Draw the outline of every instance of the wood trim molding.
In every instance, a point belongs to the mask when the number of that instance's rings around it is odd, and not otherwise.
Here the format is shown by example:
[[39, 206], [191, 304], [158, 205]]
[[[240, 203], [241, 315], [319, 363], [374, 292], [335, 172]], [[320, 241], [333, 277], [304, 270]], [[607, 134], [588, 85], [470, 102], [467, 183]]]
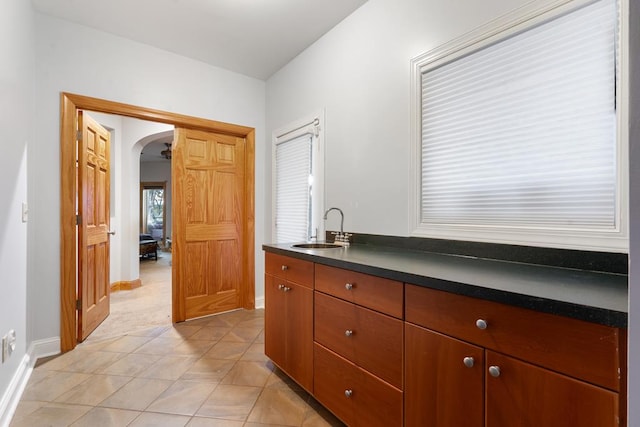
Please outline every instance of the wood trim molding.
[[61, 276], [60, 302], [61, 312], [61, 352], [71, 351], [76, 345], [76, 273], [77, 269], [76, 248], [76, 227], [75, 214], [76, 187], [75, 176], [76, 171], [75, 144], [77, 109], [87, 110], [170, 124], [177, 126], [231, 135], [246, 138], [247, 144], [247, 170], [245, 183], [247, 208], [247, 220], [245, 224], [245, 233], [244, 252], [246, 259], [243, 270], [245, 276], [242, 300], [244, 308], [251, 309], [255, 306], [255, 189], [255, 128], [199, 118], [80, 95], [62, 92], [60, 112], [61, 118], [60, 144], [61, 186], [61, 232], [60, 254]]
[[121, 281], [115, 282], [110, 285], [111, 292], [114, 292], [128, 290], [132, 290], [138, 288], [142, 286], [142, 282], [140, 278], [130, 281]]

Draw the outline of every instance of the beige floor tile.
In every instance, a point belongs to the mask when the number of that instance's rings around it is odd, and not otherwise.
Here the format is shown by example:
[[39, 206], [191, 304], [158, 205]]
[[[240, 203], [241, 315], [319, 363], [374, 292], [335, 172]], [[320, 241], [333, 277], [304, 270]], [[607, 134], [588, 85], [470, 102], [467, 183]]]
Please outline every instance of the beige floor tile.
[[140, 412], [120, 409], [95, 407], [88, 412], [72, 425], [72, 427], [105, 427], [126, 426], [142, 413]]
[[168, 330], [172, 326], [168, 325], [160, 326], [142, 329], [130, 332], [127, 334], [133, 336], [150, 337], [154, 338], [159, 336]]
[[265, 335], [264, 328], [256, 338], [254, 341], [254, 343], [263, 343], [265, 342], [264, 333]]
[[301, 427], [345, 427], [345, 424], [341, 422], [341, 421], [314, 399], [313, 397], [309, 397], [308, 401], [309, 409], [305, 415], [305, 419], [303, 422]]
[[223, 337], [222, 337], [221, 341], [244, 342], [251, 343], [255, 340], [263, 328], [261, 327], [243, 328], [235, 327]]
[[218, 383], [209, 381], [194, 381], [178, 380], [157, 398], [147, 409], [147, 411], [193, 416], [203, 403], [215, 389]]
[[264, 318], [265, 317], [261, 316], [259, 317], [255, 317], [240, 321], [236, 326], [238, 328], [257, 328], [262, 329], [264, 326]]
[[53, 371], [50, 376], [34, 384], [28, 384], [21, 399], [28, 400], [52, 401], [56, 398], [86, 380], [90, 375], [81, 373], [63, 372]]
[[285, 389], [264, 389], [249, 416], [247, 421], [268, 424], [272, 424], [286, 426], [300, 426], [304, 420], [309, 407], [303, 397], [291, 390]]
[[132, 352], [140, 347], [152, 339], [152, 337], [145, 337], [133, 336], [125, 335], [106, 346], [101, 349], [101, 351], [112, 352], [128, 353]]
[[35, 401], [21, 400], [18, 404], [14, 413], [13, 418], [15, 420], [22, 417], [26, 416], [34, 412], [44, 406], [48, 404], [48, 402], [40, 401]]
[[226, 360], [207, 358], [202, 358], [198, 360], [182, 375], [181, 379], [186, 380], [200, 380], [221, 381], [228, 373], [236, 362], [233, 360]]
[[197, 412], [197, 415], [234, 420], [243, 421], [246, 419], [254, 405], [262, 389], [258, 387], [253, 387], [230, 385], [219, 385], [201, 407]]
[[211, 349], [208, 352], [204, 354], [204, 357], [209, 357], [219, 359], [225, 359], [236, 360], [240, 359], [247, 349], [250, 347], [251, 343], [243, 342], [233, 342], [221, 341], [211, 347]]
[[92, 351], [79, 351], [78, 354], [81, 354], [81, 357], [61, 370], [72, 372], [94, 373], [111, 365], [126, 355], [125, 353], [119, 353], [100, 351], [90, 352]]
[[197, 356], [202, 356], [213, 347], [215, 341], [190, 340], [186, 340], [170, 350], [172, 354], [180, 355]]
[[223, 379], [221, 384], [228, 384], [263, 387], [271, 374], [273, 368], [265, 362], [242, 361], [238, 361]]
[[88, 406], [72, 405], [50, 403], [43, 406], [30, 414], [23, 417], [15, 418], [10, 425], [12, 427], [37, 427], [41, 426], [54, 427], [65, 427], [70, 425], [81, 417], [92, 408]]
[[[206, 323], [204, 323], [204, 326], [211, 327], [224, 328], [231, 329], [239, 320], [228, 320], [222, 317], [217, 317], [222, 315], [217, 316], [213, 316], [207, 319]], [[204, 320], [205, 318], [201, 319]]]
[[171, 338], [157, 337], [135, 350], [134, 353], [139, 354], [166, 355], [172, 353], [172, 349], [182, 344], [183, 340], [180, 338]]
[[137, 375], [137, 377], [146, 378], [152, 378], [172, 380], [178, 380], [187, 370], [191, 368], [198, 359], [197, 357], [187, 356], [172, 356], [164, 356], [144, 371]]
[[161, 359], [161, 356], [157, 355], [151, 355], [130, 353], [126, 355], [112, 364], [97, 371], [97, 373], [113, 375], [131, 376], [135, 376], [143, 371]]
[[89, 405], [94, 406], [101, 402], [111, 395], [131, 380], [131, 377], [104, 375], [93, 375], [85, 381], [58, 397], [55, 401], [61, 403]]
[[212, 341], [218, 341], [224, 337], [232, 329], [229, 327], [205, 326], [203, 327], [187, 339], [205, 340]]
[[264, 343], [252, 343], [245, 352], [240, 359], [242, 361], [247, 361], [266, 362], [270, 359], [265, 355], [264, 350]]
[[202, 328], [202, 326], [196, 325], [183, 324], [175, 324], [170, 328], [160, 335], [160, 337], [167, 338], [178, 338], [185, 339], [196, 333], [196, 332]]
[[167, 380], [151, 379], [135, 378], [99, 404], [99, 406], [123, 409], [138, 410], [143, 410], [167, 389], [171, 386], [172, 381]]
[[186, 416], [144, 412], [129, 425], [131, 427], [183, 427], [190, 421], [190, 417]]
[[186, 427], [242, 427], [246, 424], [242, 421], [237, 421], [220, 419], [203, 417], [193, 417]]

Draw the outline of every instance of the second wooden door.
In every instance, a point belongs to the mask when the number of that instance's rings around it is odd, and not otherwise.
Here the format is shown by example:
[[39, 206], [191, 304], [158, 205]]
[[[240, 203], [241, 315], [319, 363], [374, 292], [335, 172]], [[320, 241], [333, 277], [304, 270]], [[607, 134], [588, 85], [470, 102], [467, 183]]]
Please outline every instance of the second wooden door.
[[245, 157], [246, 139], [238, 137], [188, 129], [176, 128], [172, 158], [173, 225], [172, 230], [173, 274], [173, 321], [177, 322], [239, 308], [243, 306], [242, 287], [249, 278], [244, 277], [244, 244], [246, 237], [244, 223], [247, 216], [245, 176]]

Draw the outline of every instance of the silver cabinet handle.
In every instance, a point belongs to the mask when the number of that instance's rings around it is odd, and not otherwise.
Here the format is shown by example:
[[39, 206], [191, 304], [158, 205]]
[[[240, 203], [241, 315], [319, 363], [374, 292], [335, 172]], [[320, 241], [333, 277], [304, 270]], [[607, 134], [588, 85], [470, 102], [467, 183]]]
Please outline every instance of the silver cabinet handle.
[[345, 393], [345, 397], [350, 398], [352, 396], [353, 392], [351, 389], [347, 389], [346, 391], [345, 389], [344, 395]]
[[283, 290], [285, 287], [285, 285], [283, 284], [279, 284], [278, 287], [279, 290]]
[[346, 330], [345, 332], [345, 336], [349, 337], [353, 335], [353, 331], [351, 330]]
[[290, 291], [292, 289], [289, 287], [285, 286], [284, 288], [283, 286], [283, 291], [286, 292]]
[[471, 368], [474, 366], [474, 362], [475, 362], [473, 357], [465, 357], [463, 360], [464, 365], [469, 368]]
[[282, 265], [281, 268], [282, 271], [284, 271], [288, 270], [288, 266], [284, 265]]
[[346, 283], [345, 285], [345, 289], [348, 290], [352, 290], [353, 288], [353, 284], [351, 283]]
[[107, 233], [109, 235], [114, 236], [116, 235], [116, 231], [109, 230]]
[[476, 325], [478, 329], [485, 330], [488, 326], [488, 322], [482, 319], [478, 319], [476, 322]]
[[499, 377], [500, 375], [500, 368], [497, 366], [490, 366], [489, 369], [489, 374], [493, 377]]

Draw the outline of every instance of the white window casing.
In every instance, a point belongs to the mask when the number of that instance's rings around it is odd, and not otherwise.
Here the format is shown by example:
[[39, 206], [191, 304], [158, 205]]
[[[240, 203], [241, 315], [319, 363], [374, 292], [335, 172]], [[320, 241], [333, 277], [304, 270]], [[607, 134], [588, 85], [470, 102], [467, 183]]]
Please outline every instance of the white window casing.
[[626, 27], [625, 0], [619, 10], [615, 0], [549, 2], [536, 13], [527, 10], [526, 18], [509, 16], [471, 34], [412, 60], [412, 162], [410, 174], [411, 195], [410, 222], [413, 236], [527, 245], [622, 252], [627, 250], [627, 165]]

